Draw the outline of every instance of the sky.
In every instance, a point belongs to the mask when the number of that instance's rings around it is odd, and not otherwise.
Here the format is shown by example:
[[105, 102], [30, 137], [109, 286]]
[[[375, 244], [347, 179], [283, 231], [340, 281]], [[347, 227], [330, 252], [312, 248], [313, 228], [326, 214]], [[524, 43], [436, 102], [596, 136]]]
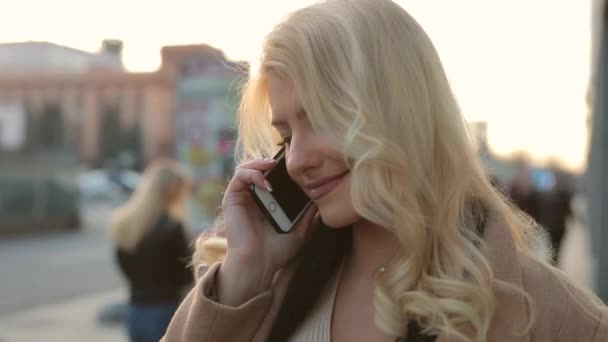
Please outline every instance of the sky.
[[[435, 44], [465, 116], [470, 121], [484, 120], [488, 122], [488, 139], [491, 149], [502, 156], [524, 149], [540, 162], [552, 158], [560, 159], [569, 168], [580, 171], [584, 168], [587, 152], [587, 122], [588, 110], [585, 99], [590, 71], [591, 0], [395, 0], [419, 21]], [[29, 0], [5, 1], [0, 17], [0, 42], [47, 41], [93, 52], [98, 50], [102, 40], [108, 38], [119, 39], [124, 42], [123, 58], [126, 68], [131, 71], [154, 71], [160, 66], [160, 50], [162, 46], [206, 43], [222, 49], [230, 59], [251, 61], [255, 66], [263, 38], [282, 17], [293, 10], [314, 2], [305, 0], [102, 0]]]

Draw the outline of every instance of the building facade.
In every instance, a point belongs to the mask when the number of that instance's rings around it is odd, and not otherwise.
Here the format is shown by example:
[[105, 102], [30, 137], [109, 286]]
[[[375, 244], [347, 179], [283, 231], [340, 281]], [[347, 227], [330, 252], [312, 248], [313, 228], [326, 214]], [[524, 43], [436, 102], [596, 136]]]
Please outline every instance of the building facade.
[[[53, 44], [32, 42], [9, 44], [0, 44], [0, 57], [0, 112], [5, 108], [20, 108], [20, 119], [15, 115], [0, 115], [0, 119], [10, 120], [0, 124], [0, 156], [8, 154], [71, 154], [93, 167], [98, 167], [125, 151], [137, 156], [139, 166], [158, 156], [174, 156], [176, 136], [177, 88], [190, 59], [202, 57], [232, 70], [237, 70], [246, 76], [247, 66], [242, 63], [228, 62], [221, 51], [207, 45], [170, 46], [161, 49], [162, 65], [156, 72], [134, 73], [124, 70], [121, 58], [122, 42], [113, 40], [103, 41], [100, 53], [89, 53]], [[23, 131], [15, 135], [15, 126]]]

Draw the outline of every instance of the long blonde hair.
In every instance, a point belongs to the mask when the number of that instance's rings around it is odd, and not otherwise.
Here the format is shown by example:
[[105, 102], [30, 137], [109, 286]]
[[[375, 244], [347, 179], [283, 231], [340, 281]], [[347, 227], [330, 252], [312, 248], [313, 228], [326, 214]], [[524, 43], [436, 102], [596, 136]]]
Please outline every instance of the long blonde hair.
[[[402, 246], [402, 253], [376, 281], [374, 302], [376, 325], [384, 331], [398, 336], [403, 334], [407, 319], [414, 319], [430, 330], [463, 341], [485, 341], [493, 314], [495, 302], [493, 288], [497, 283], [484, 251], [484, 242], [477, 232], [476, 204], [481, 203], [491, 214], [491, 218], [510, 228], [517, 247], [523, 251], [527, 250], [527, 232], [533, 231], [532, 223], [511, 206], [491, 184], [481, 164], [435, 48], [422, 28], [407, 12], [389, 0], [329, 0], [292, 12], [265, 38], [260, 72], [245, 87], [240, 110], [238, 155], [241, 161], [271, 156], [279, 138], [271, 127], [266, 78], [270, 73], [290, 79], [315, 131], [327, 138], [344, 154], [346, 160], [353, 160], [351, 190], [353, 205], [361, 216], [393, 233]], [[204, 239], [198, 243], [198, 254], [203, 256], [206, 246]], [[529, 300], [523, 289], [513, 289], [519, 292]]]
[[130, 251], [134, 249], [145, 234], [163, 214], [168, 214], [178, 220], [184, 220], [180, 212], [181, 198], [169, 198], [179, 190], [187, 179], [186, 175], [176, 162], [164, 159], [153, 162], [145, 171], [141, 182], [133, 194], [126, 203], [113, 211], [110, 220], [110, 236], [114, 243], [122, 250]]

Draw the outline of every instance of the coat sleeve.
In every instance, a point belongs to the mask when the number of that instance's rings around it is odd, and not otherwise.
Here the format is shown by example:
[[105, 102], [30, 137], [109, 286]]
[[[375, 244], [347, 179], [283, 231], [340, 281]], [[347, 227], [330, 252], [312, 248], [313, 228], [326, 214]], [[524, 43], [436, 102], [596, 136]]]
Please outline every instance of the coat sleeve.
[[594, 337], [593, 342], [603, 342], [608, 341], [608, 311], [603, 311], [603, 312], [600, 319], [597, 330]]
[[603, 303], [591, 292], [575, 286], [571, 283], [565, 283], [564, 285], [567, 290], [561, 297], [555, 299], [566, 303], [566, 308], [563, 314], [557, 318], [561, 323], [552, 341], [567, 342], [573, 341], [608, 342], [608, 307]]
[[186, 297], [177, 310], [162, 340], [164, 342], [199, 342], [252, 341], [272, 306], [273, 292], [272, 288], [252, 298], [245, 303], [238, 307], [231, 307], [217, 303], [214, 297], [214, 289], [215, 281], [220, 264], [218, 263], [210, 267], [202, 278]]

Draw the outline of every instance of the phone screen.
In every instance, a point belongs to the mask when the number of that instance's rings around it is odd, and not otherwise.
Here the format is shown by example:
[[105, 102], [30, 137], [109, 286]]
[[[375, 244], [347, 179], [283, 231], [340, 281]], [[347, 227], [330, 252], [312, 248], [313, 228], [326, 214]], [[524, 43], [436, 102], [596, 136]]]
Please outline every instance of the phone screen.
[[275, 166], [266, 176], [266, 178], [270, 183], [273, 189], [272, 194], [280, 206], [291, 221], [294, 221], [310, 200], [297, 184], [290, 178], [287, 172], [285, 158], [280, 158]]

